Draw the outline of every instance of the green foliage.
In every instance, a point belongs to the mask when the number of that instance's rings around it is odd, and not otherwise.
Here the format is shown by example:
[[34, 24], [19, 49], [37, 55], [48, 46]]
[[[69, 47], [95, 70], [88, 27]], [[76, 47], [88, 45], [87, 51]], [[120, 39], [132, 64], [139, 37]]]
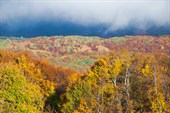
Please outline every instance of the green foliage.
[[144, 42], [145, 45], [149, 45], [151, 43], [147, 41]]
[[72, 47], [69, 48], [69, 53], [73, 52], [74, 48]]
[[66, 103], [65, 102], [62, 106], [62, 112], [65, 113], [71, 113], [79, 107], [81, 99], [84, 98], [89, 99], [88, 102], [89, 103], [91, 103], [92, 100], [90, 99], [93, 99], [91, 92], [90, 93], [91, 87], [91, 83], [89, 81], [85, 81], [83, 82], [82, 82], [78, 84], [76, 84], [72, 86], [69, 88], [67, 88], [66, 98], [66, 100], [67, 98]]
[[32, 46], [33, 49], [37, 49], [37, 46], [35, 45]]
[[7, 40], [0, 39], [0, 47], [1, 49], [5, 49], [12, 43], [10, 42], [5, 41]]
[[49, 49], [51, 46], [52, 45], [48, 44], [45, 46]]
[[5, 38], [0, 38], [0, 42], [2, 42], [7, 39]]
[[88, 58], [76, 58], [72, 60], [69, 58], [70, 62], [69, 62], [68, 66], [74, 69], [81, 70], [86, 69], [86, 68], [91, 66], [94, 62], [94, 59]]
[[94, 60], [92, 59], [83, 59], [85, 60], [81, 60], [77, 63], [80, 64], [85, 64], [89, 65], [94, 63]]
[[115, 37], [114, 40], [115, 43], [126, 42], [126, 39], [124, 38]]
[[0, 64], [0, 104], [0, 108], [1, 108], [0, 112], [9, 113], [13, 112], [13, 113], [17, 112], [18, 113], [38, 113], [42, 111], [44, 102], [43, 101], [43, 96], [41, 92], [40, 93], [40, 88], [38, 85], [31, 83], [30, 82], [26, 80], [26, 78], [23, 74], [23, 73], [17, 66], [10, 64]]

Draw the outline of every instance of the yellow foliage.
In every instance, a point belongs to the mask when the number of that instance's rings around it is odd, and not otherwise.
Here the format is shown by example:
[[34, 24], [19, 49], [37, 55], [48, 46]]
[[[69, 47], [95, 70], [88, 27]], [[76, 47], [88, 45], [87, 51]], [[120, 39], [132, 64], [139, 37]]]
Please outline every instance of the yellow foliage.
[[148, 76], [152, 75], [152, 69], [151, 68], [147, 63], [144, 68], [143, 67], [142, 72], [144, 76]]
[[82, 113], [76, 110], [74, 110], [73, 113]]
[[27, 77], [31, 82], [35, 82], [39, 84], [41, 87], [42, 88], [41, 91], [45, 96], [49, 96], [50, 94], [54, 93], [54, 88], [55, 90], [54, 85], [55, 84], [49, 81], [50, 80], [45, 80], [43, 79], [44, 77], [41, 70], [37, 65], [36, 67], [34, 62], [29, 62], [27, 58], [23, 55], [19, 57], [18, 58], [18, 67], [22, 69], [22, 71], [23, 69], [25, 73], [25, 77], [26, 75]]
[[107, 85], [103, 86], [104, 93], [105, 92], [108, 94], [114, 94], [115, 90], [114, 91], [114, 86], [112, 85]]
[[69, 85], [71, 85], [75, 83], [76, 83], [76, 82], [81, 75], [77, 73], [74, 73], [68, 77], [69, 83]]
[[161, 93], [159, 91], [157, 95], [154, 91], [156, 89], [150, 89], [149, 92], [149, 97], [151, 104], [151, 110], [155, 113], [159, 113], [170, 112], [170, 110], [168, 106], [168, 104], [165, 100], [165, 96]]
[[94, 77], [100, 80], [102, 79], [102, 77], [110, 78], [109, 77], [109, 73], [108, 72], [109, 70], [107, 62], [108, 59], [104, 58], [100, 59], [99, 61], [97, 61], [95, 66], [94, 66], [92, 71], [94, 71], [92, 72], [94, 73], [90, 72], [92, 79]]
[[80, 101], [80, 104], [77, 111], [76, 109], [73, 113], [91, 113], [92, 112], [91, 109], [90, 110], [85, 99], [83, 97]]
[[137, 110], [131, 110], [130, 113], [140, 113], [135, 111]]
[[121, 72], [123, 61], [119, 59], [114, 59], [113, 73], [115, 77], [116, 76]]

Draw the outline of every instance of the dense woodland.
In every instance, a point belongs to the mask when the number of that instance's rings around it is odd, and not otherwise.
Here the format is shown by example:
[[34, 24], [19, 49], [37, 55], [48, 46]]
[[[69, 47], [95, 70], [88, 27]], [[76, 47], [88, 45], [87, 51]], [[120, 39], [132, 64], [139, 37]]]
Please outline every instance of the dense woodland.
[[163, 36], [157, 37], [147, 36], [121, 37], [117, 38], [103, 39], [96, 37], [81, 37], [77, 36], [59, 37], [44, 37], [28, 39], [0, 39], [0, 113], [169, 113], [170, 111], [170, 40], [170, 36]]
[[48, 60], [32, 57], [31, 53], [21, 52], [14, 52], [1, 50], [0, 53], [0, 112], [3, 113], [144, 113], [148, 112], [161, 113], [169, 113], [170, 111], [170, 56], [163, 52], [146, 53], [134, 52], [126, 50], [116, 50], [95, 62], [91, 68], [86, 73], [81, 73], [71, 69], [58, 66], [49, 63]]

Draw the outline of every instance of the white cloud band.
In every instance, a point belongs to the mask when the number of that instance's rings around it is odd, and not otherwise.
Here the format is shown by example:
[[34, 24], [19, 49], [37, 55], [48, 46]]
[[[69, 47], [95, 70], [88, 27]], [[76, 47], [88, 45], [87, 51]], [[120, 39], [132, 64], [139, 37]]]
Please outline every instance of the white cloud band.
[[110, 30], [115, 30], [123, 28], [133, 23], [137, 24], [139, 28], [145, 28], [148, 21], [149, 21], [159, 26], [164, 25], [170, 23], [170, 11], [169, 13], [170, 7], [170, 0], [147, 0], [149, 1], [143, 0], [91, 0], [93, 1], [87, 0], [63, 0], [65, 1], [57, 0], [27, 0], [23, 1], [15, 0], [0, 0], [0, 23], [7, 23], [5, 22], [11, 23], [15, 22], [20, 19], [26, 19], [34, 21], [38, 21], [42, 19], [49, 21], [61, 20], [61, 19], [72, 22], [84, 25], [92, 25], [101, 23], [105, 24], [110, 25], [109, 31]]

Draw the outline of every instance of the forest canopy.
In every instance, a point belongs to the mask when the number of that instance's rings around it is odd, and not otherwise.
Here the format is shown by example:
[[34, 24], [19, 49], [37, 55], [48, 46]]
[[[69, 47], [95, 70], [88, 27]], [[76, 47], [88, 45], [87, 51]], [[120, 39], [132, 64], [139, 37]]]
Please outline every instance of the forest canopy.
[[5, 113], [15, 112], [20, 113], [90, 113], [105, 113], [109, 112], [122, 113], [126, 113], [149, 112], [166, 113], [170, 112], [170, 68], [170, 56], [164, 53], [149, 53], [131, 52], [127, 50], [116, 50], [95, 62], [87, 72], [81, 73], [71, 69], [51, 64], [48, 60], [35, 58], [30, 53], [5, 51], [1, 50], [0, 53], [0, 112]]

